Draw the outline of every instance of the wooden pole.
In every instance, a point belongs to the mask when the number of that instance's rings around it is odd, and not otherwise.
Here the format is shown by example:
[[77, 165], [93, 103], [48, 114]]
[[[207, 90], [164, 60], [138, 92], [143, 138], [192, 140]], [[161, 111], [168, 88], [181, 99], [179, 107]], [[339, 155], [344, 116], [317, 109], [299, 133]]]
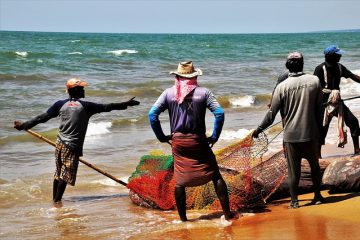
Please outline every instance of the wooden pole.
[[[90, 163], [85, 160], [81, 157], [78, 160], [87, 166], [102, 174], [111, 179], [124, 186], [127, 186], [127, 183], [124, 182], [112, 175], [102, 170]], [[42, 140], [55, 147], [56, 145], [54, 142], [43, 136], [29, 129], [28, 128], [27, 132], [36, 137]]]

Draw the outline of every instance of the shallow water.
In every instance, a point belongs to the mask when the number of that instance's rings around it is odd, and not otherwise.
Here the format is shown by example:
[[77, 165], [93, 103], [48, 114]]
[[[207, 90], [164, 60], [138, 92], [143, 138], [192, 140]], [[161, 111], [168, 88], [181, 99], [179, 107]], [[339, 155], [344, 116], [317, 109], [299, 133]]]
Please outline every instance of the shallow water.
[[[342, 61], [343, 65], [360, 74], [360, 33], [266, 34], [215, 35], [125, 34], [28, 33], [0, 31], [0, 147], [0, 239], [7, 239], [147, 239], [198, 239], [210, 237], [229, 239], [250, 236], [257, 239], [265, 238], [261, 231], [265, 226], [259, 223], [258, 227], [250, 227], [251, 215], [245, 215], [242, 221], [233, 224], [244, 225], [244, 230], [234, 229], [219, 218], [221, 214], [208, 211], [189, 211], [189, 219], [207, 218], [184, 224], [179, 222], [176, 211], [166, 212], [139, 207], [131, 203], [127, 189], [80, 163], [76, 186], [66, 188], [62, 208], [54, 208], [51, 201], [54, 164], [53, 160], [54, 148], [26, 133], [13, 130], [13, 120], [26, 120], [44, 112], [54, 101], [67, 97], [64, 91], [65, 80], [73, 76], [79, 76], [91, 84], [86, 89], [87, 100], [98, 102], [120, 102], [136, 96], [142, 105], [126, 110], [96, 115], [91, 119], [84, 147], [84, 159], [124, 181], [131, 175], [142, 156], [157, 148], [170, 155], [169, 145], [158, 143], [148, 124], [147, 112], [163, 90], [174, 82], [167, 72], [176, 69], [177, 63], [185, 59], [193, 59], [196, 66], [204, 69], [204, 76], [199, 78], [199, 84], [212, 89], [225, 109], [226, 119], [221, 138], [215, 146], [215, 150], [228, 145], [259, 124], [266, 111], [266, 106], [277, 77], [284, 69], [284, 58], [290, 50], [301, 50], [305, 57], [305, 72], [312, 73], [315, 66], [323, 61], [322, 48], [336, 41], [346, 52]], [[32, 129], [53, 140], [56, 138], [58, 122], [55, 118]], [[360, 92], [359, 84], [343, 79], [342, 86], [343, 98], [358, 96]], [[356, 99], [346, 103], [360, 118], [360, 100]], [[281, 135], [269, 145], [270, 152], [277, 152], [281, 146]], [[164, 131], [169, 132], [167, 113], [163, 113], [161, 118]], [[328, 143], [336, 143], [336, 130], [329, 130]], [[207, 128], [210, 133], [214, 118], [209, 114], [207, 120]], [[293, 240], [300, 237], [294, 228]]]

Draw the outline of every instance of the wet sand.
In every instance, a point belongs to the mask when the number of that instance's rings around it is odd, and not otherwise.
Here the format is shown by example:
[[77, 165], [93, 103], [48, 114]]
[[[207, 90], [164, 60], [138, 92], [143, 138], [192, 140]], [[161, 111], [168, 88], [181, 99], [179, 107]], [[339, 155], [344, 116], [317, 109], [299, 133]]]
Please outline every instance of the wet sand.
[[228, 226], [221, 226], [222, 223], [214, 224], [219, 215], [213, 214], [214, 219], [204, 220], [197, 219], [186, 223], [179, 223], [175, 230], [170, 229], [135, 237], [130, 239], [221, 239], [282, 240], [301, 240], [305, 239], [328, 240], [354, 240], [359, 238], [360, 234], [360, 193], [328, 194], [326, 190], [322, 192], [328, 203], [318, 205], [308, 205], [313, 197], [313, 194], [307, 194], [299, 196], [300, 204], [300, 209], [288, 209], [289, 199], [278, 200], [273, 202], [263, 209], [256, 210], [252, 213], [250, 212], [242, 213], [240, 218], [234, 221]]

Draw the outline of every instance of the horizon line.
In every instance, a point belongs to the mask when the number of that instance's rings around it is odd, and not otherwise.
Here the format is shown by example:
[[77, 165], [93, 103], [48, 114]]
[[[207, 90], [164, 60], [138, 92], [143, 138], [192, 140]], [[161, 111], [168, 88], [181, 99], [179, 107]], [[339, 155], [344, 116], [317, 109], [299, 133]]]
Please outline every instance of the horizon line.
[[340, 32], [360, 32], [360, 28], [358, 29], [354, 29], [332, 30], [323, 30], [311, 31], [289, 32], [201, 32], [197, 33], [193, 32], [92, 32], [82, 31], [78, 32], [68, 31], [54, 31], [22, 30], [0, 30], [0, 32], [29, 32], [48, 33], [78, 33], [99, 34], [180, 34], [178, 35], [185, 34], [183, 35], [192, 34], [225, 34], [223, 35], [227, 34], [229, 35], [234, 34], [289, 34], [310, 33], [319, 33]]

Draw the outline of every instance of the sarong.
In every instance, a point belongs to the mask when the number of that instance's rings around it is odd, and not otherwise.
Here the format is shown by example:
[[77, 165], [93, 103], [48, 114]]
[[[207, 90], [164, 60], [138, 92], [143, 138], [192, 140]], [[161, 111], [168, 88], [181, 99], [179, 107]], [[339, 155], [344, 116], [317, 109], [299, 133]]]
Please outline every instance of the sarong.
[[172, 151], [174, 159], [174, 179], [177, 186], [192, 187], [202, 185], [212, 180], [215, 173], [219, 172], [218, 164], [217, 164], [215, 155], [214, 154], [209, 146], [205, 135], [175, 133], [172, 138]]
[[76, 177], [78, 168], [79, 160], [79, 154], [69, 148], [58, 138], [56, 142], [55, 156], [56, 168], [54, 175], [54, 178], [58, 180], [61, 179], [73, 186], [75, 185]]

